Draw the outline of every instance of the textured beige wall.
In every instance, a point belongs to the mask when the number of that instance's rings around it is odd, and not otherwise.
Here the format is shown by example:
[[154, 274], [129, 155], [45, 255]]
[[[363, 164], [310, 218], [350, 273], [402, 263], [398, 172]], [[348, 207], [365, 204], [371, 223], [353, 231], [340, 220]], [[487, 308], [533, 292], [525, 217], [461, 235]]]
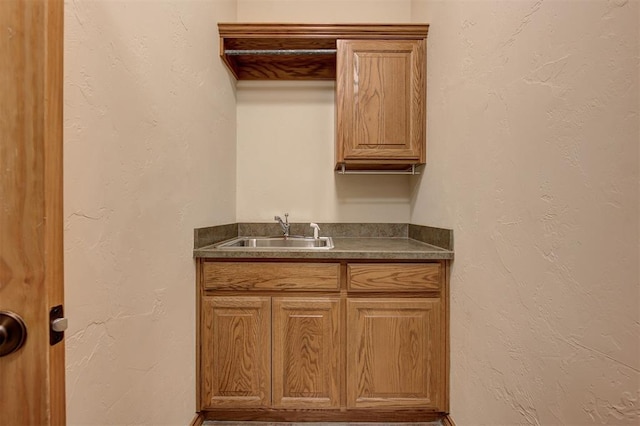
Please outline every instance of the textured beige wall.
[[[192, 228], [241, 220], [268, 220], [287, 209], [295, 220], [404, 221], [455, 228], [456, 252], [452, 280], [452, 411], [458, 424], [636, 424], [639, 419], [639, 255], [638, 1], [590, 2], [328, 1], [246, 1], [234, 0], [65, 2], [65, 247], [66, 310], [71, 322], [67, 337], [68, 420], [70, 425], [187, 424], [194, 412], [194, 276], [191, 252]], [[333, 85], [324, 83], [240, 84], [237, 93], [238, 141], [236, 182], [236, 101], [233, 87], [217, 56], [215, 22], [240, 20], [318, 22], [430, 22], [428, 62], [428, 165], [424, 177], [336, 177], [333, 173]]]
[[[335, 88], [333, 82], [239, 82], [237, 91], [238, 143], [237, 184], [237, 217], [239, 221], [270, 222], [274, 215], [289, 212], [291, 221], [346, 222], [407, 222], [410, 216], [411, 186], [408, 176], [339, 176], [334, 173], [335, 115]], [[411, 21], [411, 2], [407, 0], [356, 0], [348, 1], [326, 0], [238, 0], [238, 22], [302, 22], [325, 23], [350, 22], [377, 22], [398, 23]]]
[[71, 323], [66, 336], [68, 425], [186, 425], [195, 413], [195, 281], [192, 254], [193, 228], [235, 221], [235, 106], [234, 87], [216, 54], [216, 20], [235, 20], [236, 1], [65, 1], [65, 79], [64, 94], [65, 264], [66, 313]]
[[639, 3], [635, 1], [556, 1], [448, 2], [415, 0], [413, 19], [431, 23], [428, 44], [428, 166], [412, 207], [412, 222], [454, 228], [456, 257], [451, 282], [451, 409], [457, 425], [584, 425], [589, 424], [636, 425], [640, 423], [639, 174]]
[[237, 0], [237, 14], [238, 22], [273, 22], [296, 23], [390, 23], [411, 22], [412, 0]]

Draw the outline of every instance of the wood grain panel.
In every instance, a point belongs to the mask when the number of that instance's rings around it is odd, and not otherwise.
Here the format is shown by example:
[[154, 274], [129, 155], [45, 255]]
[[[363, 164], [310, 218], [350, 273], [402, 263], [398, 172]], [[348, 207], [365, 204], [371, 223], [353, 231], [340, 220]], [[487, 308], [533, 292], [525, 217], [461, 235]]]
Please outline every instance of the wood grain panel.
[[381, 25], [361, 24], [300, 24], [218, 23], [220, 38], [220, 55], [231, 71], [237, 79], [264, 80], [278, 79], [293, 80], [334, 79], [336, 75], [336, 55], [272, 55], [249, 53], [238, 56], [225, 54], [226, 50], [282, 50], [335, 49], [337, 39], [423, 39], [427, 37], [428, 25], [422, 24]]
[[196, 411], [199, 412], [203, 409], [203, 403], [202, 390], [204, 381], [204, 372], [207, 371], [207, 374], [210, 374], [210, 367], [204, 367], [202, 356], [204, 351], [209, 349], [206, 344], [211, 342], [204, 337], [203, 326], [204, 318], [203, 313], [204, 295], [204, 291], [200, 285], [202, 273], [202, 259], [196, 259], [196, 337], [196, 364], [195, 368], [196, 386]]
[[56, 425], [65, 423], [64, 342], [52, 347], [49, 343], [49, 308], [63, 302], [62, 196], [62, 46], [63, 0], [0, 1], [0, 58], [0, 146], [0, 309], [15, 312], [23, 318], [27, 326], [27, 338], [24, 346], [16, 352], [0, 359], [0, 425]]
[[[64, 305], [64, 258], [63, 235], [63, 54], [64, 0], [48, 0], [45, 5], [46, 15], [46, 58], [44, 118], [45, 132], [44, 166], [45, 198], [45, 251], [46, 285], [48, 293], [48, 307]], [[51, 425], [64, 425], [66, 420], [65, 375], [65, 339], [59, 343], [49, 347], [50, 357], [50, 376], [49, 385]]]
[[441, 327], [442, 333], [439, 345], [443, 348], [445, 361], [444, 362], [444, 369], [445, 373], [443, 379], [444, 384], [443, 389], [444, 394], [443, 401], [440, 408], [443, 412], [450, 413], [450, 278], [451, 266], [450, 262], [444, 262], [444, 266], [445, 270], [443, 284], [443, 290], [440, 297], [442, 301], [441, 319], [442, 323]]
[[417, 407], [430, 408], [439, 412], [443, 402], [445, 384], [443, 375], [445, 371], [444, 355], [440, 343], [441, 328], [440, 299], [420, 299], [348, 299], [347, 304], [348, 325], [347, 354], [347, 404], [348, 408]]
[[337, 290], [339, 283], [339, 263], [316, 263], [256, 262], [206, 262], [203, 266], [203, 283], [205, 289], [228, 290], [287, 290], [316, 291]]
[[270, 334], [270, 299], [266, 297], [203, 297], [201, 334], [202, 332], [201, 377], [201, 407], [206, 408], [226, 406], [231, 407], [267, 407], [271, 401]]
[[348, 289], [353, 291], [436, 291], [441, 289], [443, 276], [441, 263], [429, 263], [427, 264], [349, 264], [347, 267], [347, 277]]
[[218, 23], [219, 34], [223, 38], [231, 40], [259, 40], [263, 39], [280, 40], [304, 40], [314, 44], [314, 40], [349, 39], [422, 39], [427, 37], [429, 24], [302, 24], [264, 23]]
[[341, 365], [340, 326], [340, 298], [299, 298], [273, 298], [273, 408], [325, 408], [338, 407], [340, 402], [340, 371]]
[[411, 51], [373, 51], [362, 50], [353, 52], [354, 67], [358, 86], [354, 93], [354, 125], [355, 141], [361, 149], [393, 149], [397, 147], [405, 148], [410, 138], [409, 118], [411, 66]]
[[268, 36], [260, 37], [255, 37], [254, 33], [252, 37], [247, 36], [227, 37], [222, 37], [222, 48], [228, 50], [271, 50], [275, 49], [286, 50], [326, 49], [336, 49], [336, 39], [320, 37], [318, 38], [305, 38], [301, 36], [285, 37]]
[[405, 423], [441, 421], [446, 414], [434, 410], [413, 408], [403, 409], [350, 409], [346, 410], [324, 409], [248, 409], [216, 409], [203, 412], [206, 420], [219, 421], [298, 422], [352, 422], [356, 423], [367, 422], [378, 424], [382, 422], [389, 423]]
[[316, 54], [314, 55], [279, 55], [275, 56], [263, 55], [229, 56], [227, 60], [234, 70], [236, 78], [240, 80], [309, 80], [312, 75], [314, 80], [334, 80], [336, 75], [335, 54]]
[[337, 40], [337, 67], [337, 162], [342, 163], [351, 160], [374, 160], [385, 159], [406, 160], [408, 164], [424, 162], [425, 129], [425, 58], [426, 40], [420, 40]]

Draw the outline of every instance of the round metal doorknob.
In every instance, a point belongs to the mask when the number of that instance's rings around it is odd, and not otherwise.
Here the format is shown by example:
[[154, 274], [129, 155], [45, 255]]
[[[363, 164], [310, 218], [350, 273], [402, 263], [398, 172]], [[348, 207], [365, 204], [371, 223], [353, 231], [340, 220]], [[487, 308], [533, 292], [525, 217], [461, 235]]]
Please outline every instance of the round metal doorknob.
[[0, 311], [0, 357], [8, 355], [20, 349], [24, 344], [26, 339], [27, 333], [26, 325], [20, 316], [12, 312], [6, 311]]

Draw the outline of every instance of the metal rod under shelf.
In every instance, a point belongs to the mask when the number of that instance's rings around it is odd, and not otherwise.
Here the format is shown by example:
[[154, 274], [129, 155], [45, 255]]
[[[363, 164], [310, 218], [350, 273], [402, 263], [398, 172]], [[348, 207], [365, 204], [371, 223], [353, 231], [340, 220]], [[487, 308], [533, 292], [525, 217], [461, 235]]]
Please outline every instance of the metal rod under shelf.
[[229, 49], [224, 52], [225, 54], [230, 56], [251, 55], [321, 55], [336, 54], [337, 50], [335, 49], [257, 49], [247, 50]]
[[338, 172], [339, 174], [348, 175], [385, 175], [419, 175], [420, 173], [417, 169], [416, 165], [411, 165], [411, 168], [406, 170], [346, 170], [346, 165], [342, 163], [341, 168]]

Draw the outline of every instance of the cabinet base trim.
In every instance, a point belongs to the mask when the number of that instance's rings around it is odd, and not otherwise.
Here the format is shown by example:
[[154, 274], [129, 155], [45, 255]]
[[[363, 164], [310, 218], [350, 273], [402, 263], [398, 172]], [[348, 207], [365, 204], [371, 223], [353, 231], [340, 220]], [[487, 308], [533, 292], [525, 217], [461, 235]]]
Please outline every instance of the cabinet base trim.
[[191, 422], [189, 426], [202, 426], [205, 420], [205, 419], [202, 413], [196, 413], [196, 415], [192, 421]]
[[201, 412], [205, 420], [236, 421], [265, 421], [288, 422], [411, 422], [429, 422], [445, 419], [446, 413], [420, 409], [412, 410], [403, 409], [395, 410], [374, 410], [370, 409], [364, 410], [286, 410], [264, 409], [243, 409], [241, 410], [210, 410]]
[[456, 426], [455, 422], [453, 420], [450, 415], [446, 415], [442, 420], [442, 422], [443, 426]]

